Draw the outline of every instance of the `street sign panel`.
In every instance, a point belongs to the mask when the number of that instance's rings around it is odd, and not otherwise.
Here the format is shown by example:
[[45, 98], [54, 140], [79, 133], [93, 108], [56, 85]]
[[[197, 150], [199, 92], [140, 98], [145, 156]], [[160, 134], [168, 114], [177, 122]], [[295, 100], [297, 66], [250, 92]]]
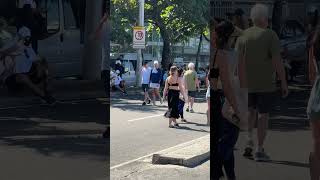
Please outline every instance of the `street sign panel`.
[[140, 26], [136, 27], [134, 27], [133, 30], [133, 48], [136, 49], [144, 49], [145, 47], [145, 28]]

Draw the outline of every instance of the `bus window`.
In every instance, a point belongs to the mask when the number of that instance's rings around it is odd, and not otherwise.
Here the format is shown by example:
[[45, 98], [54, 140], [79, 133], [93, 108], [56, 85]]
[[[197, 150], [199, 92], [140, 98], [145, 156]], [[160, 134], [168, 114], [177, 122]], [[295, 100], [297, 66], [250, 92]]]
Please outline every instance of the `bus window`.
[[65, 29], [77, 29], [80, 27], [77, 24], [76, 17], [77, 19], [77, 17], [74, 10], [73, 11], [72, 5], [70, 0], [64, 0], [63, 2], [64, 18], [64, 23]]
[[47, 18], [46, 19], [47, 27], [49, 34], [56, 33], [60, 28], [59, 9], [59, 0], [38, 0], [37, 3], [37, 7], [42, 13], [43, 17]]

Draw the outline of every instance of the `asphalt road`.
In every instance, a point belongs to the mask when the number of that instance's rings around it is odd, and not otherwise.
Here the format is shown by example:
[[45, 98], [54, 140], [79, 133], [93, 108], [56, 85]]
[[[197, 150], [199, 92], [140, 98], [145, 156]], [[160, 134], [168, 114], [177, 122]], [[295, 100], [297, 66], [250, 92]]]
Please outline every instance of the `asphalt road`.
[[109, 156], [109, 140], [101, 138], [101, 134], [104, 130], [106, 126], [106, 119], [107, 115], [105, 99], [93, 99], [82, 101], [71, 101], [59, 103], [54, 106], [38, 105], [9, 107], [1, 104], [0, 113], [0, 167], [1, 171], [0, 176], [0, 180], [19, 180], [23, 179], [44, 180], [68, 180], [72, 179], [85, 180], [106, 179], [109, 171], [107, 171]]
[[158, 106], [142, 106], [141, 98], [143, 98], [141, 94], [139, 93], [130, 92], [128, 96], [123, 96], [116, 93], [111, 93], [111, 144], [110, 142], [111, 150], [110, 154], [111, 158], [110, 162], [111, 168], [115, 167], [130, 161], [171, 147], [207, 135], [210, 129], [206, 124], [207, 120], [205, 112], [207, 108], [204, 96], [204, 93], [200, 95], [194, 108], [195, 113], [185, 113], [185, 118], [190, 122], [181, 124], [179, 129], [172, 129], [168, 128], [168, 119], [163, 118], [163, 115], [167, 108], [166, 106], [167, 102], [163, 105], [158, 102]]

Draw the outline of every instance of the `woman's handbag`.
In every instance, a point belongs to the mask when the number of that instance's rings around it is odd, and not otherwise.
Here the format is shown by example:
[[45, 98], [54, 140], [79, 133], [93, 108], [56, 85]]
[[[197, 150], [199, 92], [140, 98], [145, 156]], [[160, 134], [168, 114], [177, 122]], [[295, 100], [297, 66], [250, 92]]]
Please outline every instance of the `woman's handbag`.
[[171, 117], [171, 113], [172, 109], [170, 109], [166, 111], [164, 115], [164, 117], [169, 118]]

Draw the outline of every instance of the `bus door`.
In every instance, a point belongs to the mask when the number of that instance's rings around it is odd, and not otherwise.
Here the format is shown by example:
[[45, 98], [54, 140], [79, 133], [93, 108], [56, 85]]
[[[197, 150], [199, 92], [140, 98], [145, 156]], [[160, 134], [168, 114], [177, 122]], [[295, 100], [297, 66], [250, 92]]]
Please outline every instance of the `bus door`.
[[[72, 0], [38, 0], [38, 6], [42, 11], [46, 19], [47, 26], [47, 30], [50, 35], [46, 38], [39, 41], [39, 54], [47, 59], [49, 63], [49, 68], [51, 76], [57, 77], [80, 76], [81, 72], [81, 50], [82, 46], [80, 42], [80, 27], [78, 19], [80, 14], [74, 14], [74, 5]], [[77, 1], [79, 2], [83, 0]]]

